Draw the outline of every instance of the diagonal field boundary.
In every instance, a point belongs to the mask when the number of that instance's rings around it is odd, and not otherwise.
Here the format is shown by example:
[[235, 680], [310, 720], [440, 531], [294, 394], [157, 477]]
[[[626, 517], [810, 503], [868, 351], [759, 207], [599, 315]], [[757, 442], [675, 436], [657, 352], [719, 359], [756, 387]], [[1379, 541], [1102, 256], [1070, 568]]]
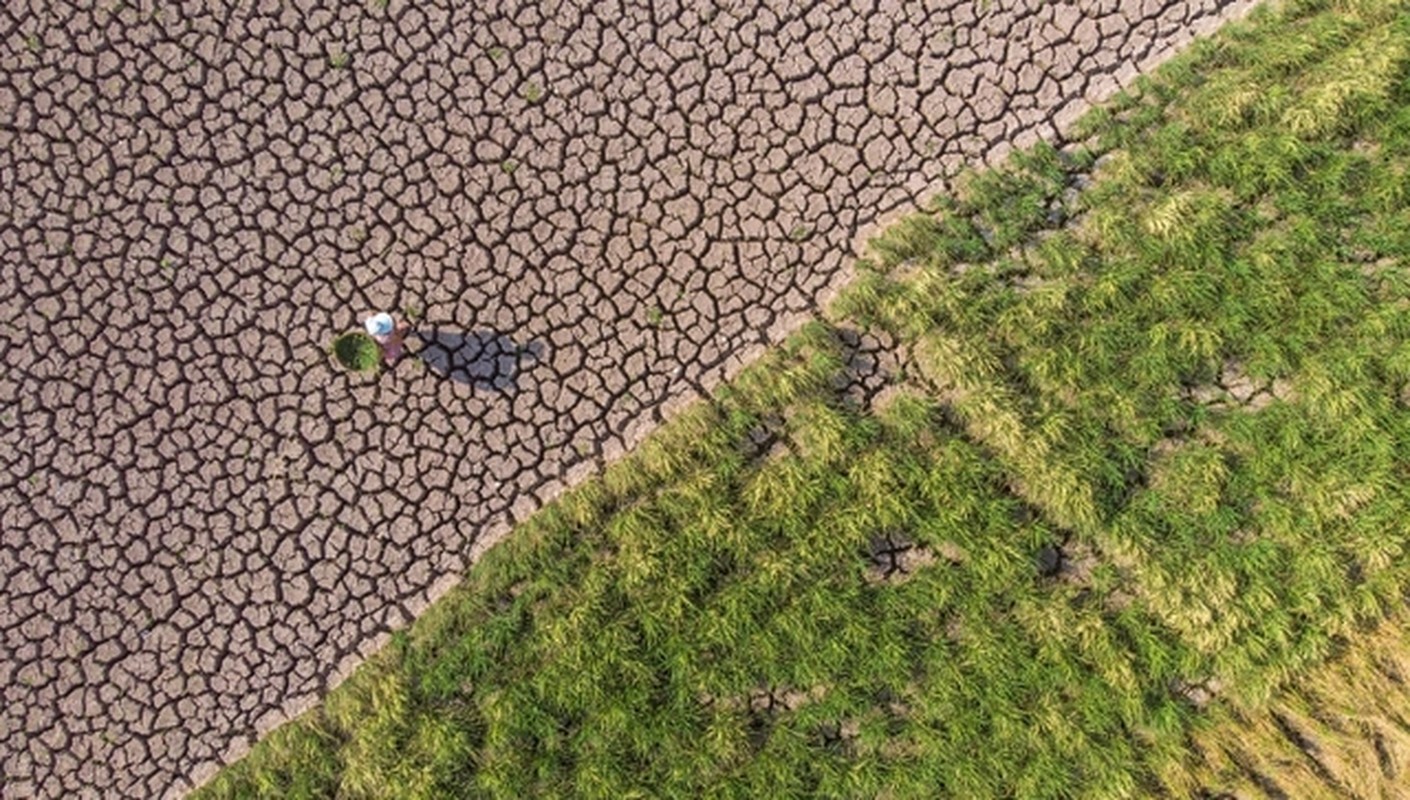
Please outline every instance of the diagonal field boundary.
[[[846, 278], [854, 241], [959, 172], [1059, 131], [1083, 110], [1252, 4], [1247, 0], [1005, 0], [645, 3], [251, 0], [187, 3], [18, 1], [0, 10], [0, 338], [0, 762], [3, 797], [178, 796], [248, 749], [254, 739], [306, 708], [443, 591], [510, 526], [638, 441], [675, 407], [707, 391], [808, 315]], [[414, 357], [375, 379], [339, 372], [326, 351], [331, 338], [381, 308], [415, 318]]]

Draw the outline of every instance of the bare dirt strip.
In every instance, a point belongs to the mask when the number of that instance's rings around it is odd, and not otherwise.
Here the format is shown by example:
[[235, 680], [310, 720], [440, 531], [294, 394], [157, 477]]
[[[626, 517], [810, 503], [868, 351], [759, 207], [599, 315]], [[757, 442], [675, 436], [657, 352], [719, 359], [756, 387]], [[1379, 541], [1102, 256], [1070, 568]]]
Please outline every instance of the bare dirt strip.
[[[451, 583], [508, 526], [636, 441], [672, 407], [711, 387], [808, 313], [846, 275], [853, 240], [875, 222], [922, 199], [960, 169], [1046, 136], [1193, 37], [1248, 9], [1248, 0], [937, 0], [933, 2], [459, 3], [437, 0], [186, 2], [16, 0], [0, 10], [0, 524], [0, 760], [4, 797], [179, 795], [316, 699]], [[420, 356], [373, 380], [339, 372], [325, 351], [330, 339], [376, 309], [412, 311]]]

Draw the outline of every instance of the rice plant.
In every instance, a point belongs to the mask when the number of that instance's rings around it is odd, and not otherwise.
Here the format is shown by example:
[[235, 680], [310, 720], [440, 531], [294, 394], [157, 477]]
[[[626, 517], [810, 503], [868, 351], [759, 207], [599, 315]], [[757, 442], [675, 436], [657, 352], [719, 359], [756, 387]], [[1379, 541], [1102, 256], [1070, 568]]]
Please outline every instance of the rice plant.
[[1394, 796], [1410, 766], [1410, 738], [1405, 729], [1410, 700], [1403, 677], [1410, 649], [1403, 632], [1404, 621], [1399, 613], [1388, 622], [1360, 636], [1325, 665], [1317, 667], [1259, 707], [1220, 708], [1199, 726], [1191, 749], [1168, 762], [1159, 774], [1160, 786], [1173, 795], [1240, 793], [1262, 795], [1277, 792], [1290, 797], [1337, 796], [1368, 798]]

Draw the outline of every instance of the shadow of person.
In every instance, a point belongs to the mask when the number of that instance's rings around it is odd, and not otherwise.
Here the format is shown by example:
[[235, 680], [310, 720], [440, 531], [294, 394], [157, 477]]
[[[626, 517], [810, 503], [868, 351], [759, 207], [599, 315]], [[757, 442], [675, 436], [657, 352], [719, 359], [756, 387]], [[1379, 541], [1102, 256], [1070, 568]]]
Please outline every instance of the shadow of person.
[[544, 348], [541, 342], [518, 343], [509, 337], [490, 330], [462, 331], [434, 329], [414, 331], [413, 337], [420, 340], [421, 346], [413, 356], [424, 362], [431, 372], [448, 379], [480, 389], [494, 390], [504, 392], [515, 388], [516, 377], [523, 371], [537, 363], [542, 355]]

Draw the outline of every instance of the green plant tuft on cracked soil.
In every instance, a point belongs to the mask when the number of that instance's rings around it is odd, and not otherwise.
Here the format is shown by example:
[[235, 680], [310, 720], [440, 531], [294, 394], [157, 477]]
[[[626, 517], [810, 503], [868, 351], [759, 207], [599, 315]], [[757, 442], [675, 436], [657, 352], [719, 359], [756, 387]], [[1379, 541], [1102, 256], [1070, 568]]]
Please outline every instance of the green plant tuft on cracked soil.
[[[1405, 2], [1287, 2], [1202, 43], [1079, 124], [1080, 144], [1062, 151], [1042, 145], [966, 182], [957, 196], [880, 236], [860, 278], [819, 321], [653, 435], [637, 452], [552, 504], [484, 556], [460, 585], [307, 716], [275, 732], [199, 797], [846, 796], [1127, 796], [1167, 792], [1169, 771], [1224, 703], [1257, 711], [1399, 605], [1410, 582], [1410, 480], [1410, 26]], [[843, 327], [883, 334], [905, 353], [907, 376], [873, 412], [837, 388], [847, 363]], [[1181, 778], [1180, 791], [1224, 789], [1214, 772]]]
[[334, 340], [330, 348], [336, 361], [345, 368], [354, 372], [368, 372], [376, 369], [381, 357], [380, 350], [374, 340], [363, 332], [352, 332], [341, 335]]

